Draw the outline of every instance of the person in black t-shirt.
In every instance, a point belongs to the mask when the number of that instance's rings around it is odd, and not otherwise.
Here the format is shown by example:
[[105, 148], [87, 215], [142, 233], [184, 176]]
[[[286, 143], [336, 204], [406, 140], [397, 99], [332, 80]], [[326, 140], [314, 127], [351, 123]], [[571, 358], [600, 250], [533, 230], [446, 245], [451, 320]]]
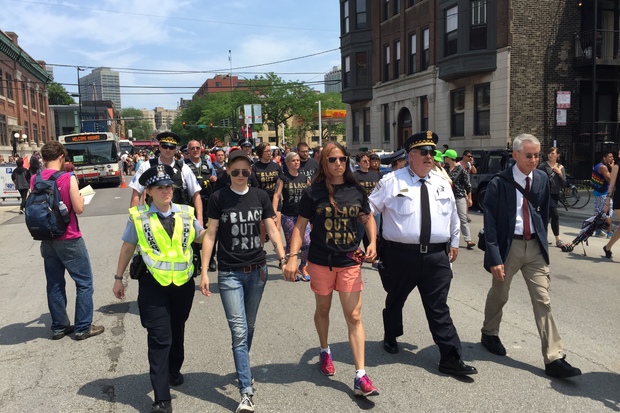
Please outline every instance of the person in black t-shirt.
[[300, 142], [297, 146], [298, 152], [300, 159], [300, 164], [299, 173], [306, 175], [311, 181], [318, 168], [318, 164], [316, 160], [309, 157], [309, 148], [308, 144], [304, 142]]
[[[297, 221], [298, 213], [298, 205], [304, 189], [309, 185], [309, 179], [304, 175], [299, 172], [300, 158], [298, 154], [294, 152], [289, 152], [286, 156], [285, 161], [287, 168], [287, 172], [283, 173], [277, 183], [272, 205], [276, 211], [281, 198], [282, 199], [281, 222], [285, 238], [286, 246], [286, 254], [290, 253], [290, 246], [292, 233]], [[295, 280], [310, 281], [310, 277], [307, 271], [307, 265], [308, 251], [310, 240], [310, 229], [308, 224], [305, 228], [302, 245], [301, 249], [299, 253], [301, 262], [298, 268], [299, 273]]]
[[[251, 169], [251, 161], [244, 151], [236, 150], [230, 154], [227, 171], [231, 178], [231, 185], [215, 192], [209, 199], [207, 212], [209, 220], [202, 252], [205, 260], [209, 260], [217, 234], [218, 286], [222, 302], [231, 332], [233, 356], [236, 368], [241, 398], [237, 411], [253, 411], [253, 391], [249, 357], [258, 309], [268, 276], [266, 257], [260, 238], [259, 224], [264, 223], [281, 263], [284, 262], [285, 253], [282, 244], [274, 241], [280, 236], [273, 219], [275, 215], [269, 199], [264, 191], [248, 186], [247, 182]], [[200, 287], [202, 294], [210, 297], [209, 279], [206, 268], [202, 267]]]
[[[334, 289], [338, 292], [348, 329], [348, 334], [356, 370], [356, 376], [354, 380], [354, 394], [364, 396], [377, 395], [378, 391], [366, 374], [364, 363], [365, 334], [361, 318], [361, 309], [363, 282], [361, 276], [361, 264], [365, 258], [358, 249], [357, 218], [361, 212], [370, 213], [370, 208], [367, 197], [348, 166], [348, 157], [345, 148], [335, 142], [329, 142], [325, 146], [321, 154], [318, 170], [311, 186], [305, 189], [299, 204], [299, 214], [291, 241], [291, 253], [284, 268], [284, 274], [287, 279], [294, 280], [298, 271], [297, 254], [302, 244], [302, 234], [311, 219], [312, 223], [308, 270], [311, 276], [310, 285], [315, 295], [316, 308], [314, 318], [320, 344], [320, 371], [325, 375], [333, 375], [335, 371], [328, 342], [329, 316]], [[375, 232], [377, 227], [371, 215], [365, 225], [371, 240], [366, 252], [366, 259], [371, 261], [376, 254]]]
[[[362, 152], [356, 156], [359, 167], [354, 173], [360, 184], [364, 189], [367, 196], [371, 196], [370, 195], [381, 178], [379, 172], [370, 170], [370, 159], [372, 155], [367, 152]], [[364, 248], [366, 248], [369, 243], [369, 239], [364, 228], [364, 224], [358, 223], [358, 233], [360, 237], [358, 241], [363, 242]], [[377, 227], [378, 229], [380, 222], [380, 213], [374, 216]]]
[[[270, 200], [273, 200], [277, 181], [282, 173], [281, 167], [273, 161], [271, 149], [268, 143], [261, 143], [256, 148], [256, 152], [259, 158], [252, 166], [252, 174], [258, 182], [259, 188], [263, 189], [268, 195]], [[279, 230], [280, 224], [280, 208], [276, 208], [276, 224]], [[261, 226], [261, 239], [264, 243], [266, 239], [264, 226]]]

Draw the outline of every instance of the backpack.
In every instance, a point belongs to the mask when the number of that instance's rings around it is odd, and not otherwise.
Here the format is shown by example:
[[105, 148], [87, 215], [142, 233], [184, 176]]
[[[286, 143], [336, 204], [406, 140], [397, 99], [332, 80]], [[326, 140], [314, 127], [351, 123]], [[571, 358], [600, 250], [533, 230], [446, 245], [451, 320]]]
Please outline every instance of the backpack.
[[64, 171], [57, 171], [47, 180], [43, 179], [40, 172], [36, 174], [33, 188], [27, 198], [24, 212], [26, 225], [34, 240], [50, 240], [55, 239], [61, 236], [66, 232], [70, 219], [70, 215], [65, 204], [62, 202], [56, 181], [58, 177], [65, 173]]

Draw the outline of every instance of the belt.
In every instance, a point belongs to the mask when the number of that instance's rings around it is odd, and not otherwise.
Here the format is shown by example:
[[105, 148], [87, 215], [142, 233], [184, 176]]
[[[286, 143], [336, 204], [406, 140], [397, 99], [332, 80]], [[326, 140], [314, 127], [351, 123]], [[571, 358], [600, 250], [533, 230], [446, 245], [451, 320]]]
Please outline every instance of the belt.
[[[513, 234], [513, 239], [520, 240], [527, 240], [524, 236], [519, 234], [520, 235], [515, 234], [514, 236]], [[538, 238], [536, 233], [532, 233], [531, 236], [530, 240]]]
[[264, 263], [247, 265], [246, 266], [234, 268], [220, 268], [221, 271], [242, 271], [245, 273], [249, 273], [253, 271], [258, 270], [264, 265], [266, 264], [266, 262], [262, 262]]
[[383, 240], [383, 246], [390, 247], [420, 253], [430, 253], [442, 251], [445, 252], [447, 251], [447, 243], [434, 243], [426, 245], [420, 244], [409, 244], [403, 243], [387, 240]]

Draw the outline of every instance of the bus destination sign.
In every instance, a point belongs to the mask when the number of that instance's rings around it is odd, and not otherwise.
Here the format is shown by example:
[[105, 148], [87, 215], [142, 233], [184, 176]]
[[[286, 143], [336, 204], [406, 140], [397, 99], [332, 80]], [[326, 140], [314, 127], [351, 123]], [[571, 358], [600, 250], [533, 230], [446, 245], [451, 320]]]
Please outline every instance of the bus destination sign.
[[68, 143], [91, 142], [92, 141], [104, 141], [108, 140], [108, 137], [104, 134], [85, 134], [83, 135], [66, 136], [65, 138], [65, 142]]

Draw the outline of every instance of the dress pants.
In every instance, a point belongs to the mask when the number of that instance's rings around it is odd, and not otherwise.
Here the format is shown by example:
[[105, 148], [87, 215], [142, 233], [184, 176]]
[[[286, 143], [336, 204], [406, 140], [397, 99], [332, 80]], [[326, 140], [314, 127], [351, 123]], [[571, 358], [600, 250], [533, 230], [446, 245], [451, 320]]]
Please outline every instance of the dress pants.
[[148, 357], [150, 368], [150, 378], [154, 393], [154, 402], [171, 401], [169, 381], [169, 373], [175, 374], [180, 372], [184, 359], [184, 339], [185, 323], [188, 318], [192, 306], [195, 290], [195, 285], [193, 277], [182, 286], [173, 285], [162, 286], [148, 273], [139, 279], [139, 287], [138, 304], [142, 326], [147, 329], [148, 349]]
[[[488, 293], [485, 308], [485, 318], [482, 333], [488, 335], [499, 335], [503, 306], [508, 302], [510, 286], [514, 275], [520, 270], [525, 280], [531, 299], [537, 327], [542, 344], [542, 352], [545, 364], [552, 362], [563, 357], [563, 345], [557, 328], [551, 312], [550, 300], [548, 291], [550, 283], [549, 269], [541, 252], [538, 238], [534, 238], [530, 240], [513, 240], [512, 245], [504, 265], [505, 277], [503, 282], [492, 278], [492, 286]], [[546, 242], [546, 238], [542, 241]]]
[[387, 293], [383, 314], [384, 330], [385, 335], [389, 340], [403, 335], [403, 307], [410, 293], [417, 287], [419, 292], [433, 339], [439, 348], [442, 361], [453, 356], [460, 358], [461, 354], [461, 342], [451, 318], [447, 301], [448, 294], [453, 274], [450, 265], [449, 259], [445, 251], [434, 252], [425, 254], [392, 246], [390, 248], [382, 247], [380, 254], [383, 268], [379, 270], [384, 289]]

